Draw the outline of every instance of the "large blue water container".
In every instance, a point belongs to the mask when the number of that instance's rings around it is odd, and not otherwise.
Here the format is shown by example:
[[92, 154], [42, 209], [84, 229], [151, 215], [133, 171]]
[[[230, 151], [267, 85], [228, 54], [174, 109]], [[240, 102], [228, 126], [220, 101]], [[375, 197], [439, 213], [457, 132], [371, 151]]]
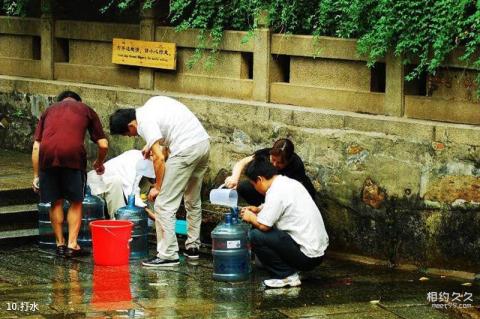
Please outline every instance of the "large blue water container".
[[[100, 197], [92, 195], [90, 188], [86, 185], [84, 199], [82, 203], [82, 220], [77, 240], [79, 245], [82, 247], [88, 248], [92, 246], [89, 224], [92, 221], [100, 219], [104, 219], [104, 201]], [[39, 221], [39, 247], [46, 249], [56, 249], [56, 242], [51, 223], [49, 214], [51, 207], [51, 203], [38, 203]], [[64, 213], [63, 232], [66, 242], [68, 239], [68, 230], [67, 215], [70, 204], [66, 199], [63, 207]]]
[[250, 269], [250, 262], [251, 254], [247, 228], [241, 223], [232, 223], [232, 214], [226, 214], [225, 223], [221, 223], [211, 232], [212, 242], [213, 268], [214, 268], [213, 279], [221, 281], [244, 281], [249, 279]]
[[80, 247], [92, 248], [92, 241], [90, 229], [89, 225], [91, 221], [102, 219], [104, 219], [104, 211], [105, 203], [103, 199], [97, 196], [92, 195], [90, 187], [87, 185], [85, 188], [85, 195], [84, 199], [82, 203], [82, 220], [81, 227], [79, 232], [77, 241]]
[[129, 195], [128, 200], [128, 205], [119, 209], [115, 213], [115, 218], [118, 220], [128, 220], [133, 222], [134, 224], [132, 231], [132, 241], [130, 244], [130, 259], [137, 259], [146, 257], [148, 254], [148, 216], [144, 208], [139, 207], [135, 206], [135, 195]]
[[[55, 237], [51, 223], [49, 214], [51, 207], [51, 203], [39, 203], [38, 206], [39, 233], [38, 243], [40, 248], [45, 249], [56, 249], [56, 241]], [[64, 212], [63, 233], [68, 234], [67, 214], [68, 208], [68, 203], [65, 202], [64, 208]]]

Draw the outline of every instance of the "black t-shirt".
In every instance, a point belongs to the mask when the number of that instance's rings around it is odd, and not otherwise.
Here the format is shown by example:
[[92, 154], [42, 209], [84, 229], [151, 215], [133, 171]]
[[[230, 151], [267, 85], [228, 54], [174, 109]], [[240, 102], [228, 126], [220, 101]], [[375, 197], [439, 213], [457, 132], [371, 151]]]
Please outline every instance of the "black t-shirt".
[[[303, 185], [309, 193], [314, 200], [316, 191], [310, 179], [306, 176], [304, 164], [300, 157], [295, 153], [294, 153], [290, 162], [286, 167], [281, 170], [278, 170], [279, 175], [280, 174], [296, 180], [303, 184]], [[264, 157], [269, 158], [271, 148], [267, 148], [258, 150], [254, 153], [254, 157], [260, 156]]]

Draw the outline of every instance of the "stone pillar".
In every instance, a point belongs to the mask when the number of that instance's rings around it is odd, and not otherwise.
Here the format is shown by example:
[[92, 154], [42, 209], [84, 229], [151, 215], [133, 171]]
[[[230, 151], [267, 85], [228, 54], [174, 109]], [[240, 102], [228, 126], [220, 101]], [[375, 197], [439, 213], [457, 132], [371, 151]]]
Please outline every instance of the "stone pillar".
[[54, 30], [55, 24], [52, 12], [52, 5], [51, 0], [41, 0], [41, 9], [42, 13], [41, 18], [41, 28], [40, 32], [41, 40], [41, 77], [44, 79], [54, 79]]
[[396, 56], [392, 53], [388, 53], [386, 57], [386, 75], [384, 107], [384, 114], [387, 115], [394, 116], [403, 117], [405, 112], [405, 103], [404, 80], [404, 66], [402, 62], [402, 58]]
[[[140, 40], [149, 41], [155, 41], [155, 19], [154, 9], [143, 9], [143, 0], [140, 5], [141, 5], [141, 17], [139, 35]], [[140, 67], [139, 72], [139, 88], [143, 89], [147, 89], [151, 90], [154, 89], [154, 69], [148, 68]]]
[[253, 99], [258, 101], [269, 102], [270, 96], [270, 69], [272, 61], [271, 52], [271, 31], [268, 27], [268, 12], [262, 12], [257, 18], [257, 23], [258, 27], [255, 31], [254, 42], [253, 67]]

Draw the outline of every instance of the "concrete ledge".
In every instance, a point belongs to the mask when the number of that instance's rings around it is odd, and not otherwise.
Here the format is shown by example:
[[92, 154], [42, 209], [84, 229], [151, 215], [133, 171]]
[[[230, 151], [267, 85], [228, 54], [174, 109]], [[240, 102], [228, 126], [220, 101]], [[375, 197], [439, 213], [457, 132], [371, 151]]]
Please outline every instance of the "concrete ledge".
[[37, 229], [20, 229], [22, 230], [2, 231], [0, 233], [0, 239], [5, 239], [14, 238], [25, 237], [38, 236], [39, 234], [39, 230]]
[[36, 77], [41, 78], [41, 61], [39, 60], [26, 59], [14, 58], [10, 58], [0, 57], [0, 69], [2, 74], [15, 76]]
[[4, 206], [0, 206], [0, 215], [13, 214], [25, 212], [34, 212], [38, 211], [38, 209], [37, 204], [20, 204], [22, 205]]
[[442, 124], [435, 127], [435, 141], [450, 143], [454, 143], [465, 144], [475, 146], [480, 146], [480, 127], [476, 126], [462, 125], [452, 125]]
[[301, 35], [294, 35], [274, 34], [272, 37], [272, 54], [276, 54], [296, 56], [313, 57], [350, 60], [357, 61], [367, 61], [366, 57], [358, 56], [356, 48], [357, 44], [357, 40], [353, 39], [343, 39], [331, 37], [318, 37], [317, 41], [313, 36]]
[[92, 83], [110, 85], [119, 85], [127, 87], [138, 87], [138, 68], [132, 68], [121, 66], [106, 67], [90, 65], [84, 65], [68, 63], [55, 63], [55, 78], [59, 80], [73, 81], [77, 82], [82, 81], [87, 81]]
[[473, 124], [476, 125], [480, 124], [480, 109], [478, 103], [470, 103], [458, 101], [451, 101], [444, 99], [413, 96], [405, 96], [405, 114], [410, 118], [424, 119], [457, 123]]
[[41, 35], [40, 28], [40, 19], [36, 18], [28, 18], [12, 17], [0, 16], [0, 34], [28, 35], [37, 36]]
[[[163, 42], [175, 42], [178, 47], [196, 48], [198, 45], [198, 37], [200, 33], [199, 30], [189, 30], [180, 32], [176, 32], [174, 27], [156, 27], [155, 40]], [[219, 49], [223, 51], [230, 51], [253, 52], [254, 48], [253, 41], [251, 38], [247, 43], [242, 43], [242, 39], [247, 35], [247, 32], [239, 31], [225, 31], [223, 39]], [[208, 49], [212, 48], [211, 44], [207, 42], [206, 47]]]
[[189, 74], [177, 74], [161, 72], [155, 72], [155, 89], [159, 90], [176, 91], [192, 93], [197, 94], [219, 96], [232, 96], [239, 99], [250, 99], [252, 95], [253, 85], [253, 80], [238, 79], [219, 77], [193, 75]]
[[474, 281], [475, 279], [475, 273], [467, 272], [463, 271], [453, 270], [434, 268], [427, 268], [425, 271], [426, 274], [437, 276], [446, 276], [455, 278], [464, 279], [470, 281]]
[[410, 271], [414, 271], [427, 274], [433, 276], [446, 276], [452, 278], [463, 280], [474, 281], [476, 274], [471, 272], [460, 271], [454, 270], [434, 268], [424, 268], [411, 264], [401, 264], [393, 265], [389, 262], [384, 260], [353, 254], [327, 251], [326, 257], [340, 260], [344, 260], [362, 264], [387, 267], [391, 267], [399, 270]]
[[386, 134], [400, 136], [410, 139], [429, 141], [433, 140], [434, 132], [434, 126], [412, 120], [404, 120], [399, 118], [383, 116], [379, 116], [376, 118], [352, 116], [346, 116], [344, 127], [360, 131], [378, 132], [382, 132]]
[[98, 23], [92, 22], [76, 21], [60, 20], [55, 22], [55, 37], [59, 38], [100, 41], [111, 42], [113, 38], [120, 38], [139, 39], [139, 25], [129, 24]]
[[376, 114], [380, 114], [383, 112], [384, 94], [367, 92], [342, 90], [330, 89], [312, 86], [290, 84], [277, 82], [271, 84], [271, 101], [275, 103], [281, 103], [298, 105], [316, 107], [324, 107], [329, 109]]

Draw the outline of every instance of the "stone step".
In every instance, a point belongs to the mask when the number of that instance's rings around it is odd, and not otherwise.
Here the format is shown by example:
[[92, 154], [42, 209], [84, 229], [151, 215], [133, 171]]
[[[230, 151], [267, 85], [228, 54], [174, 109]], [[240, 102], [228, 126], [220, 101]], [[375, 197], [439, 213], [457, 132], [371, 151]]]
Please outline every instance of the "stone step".
[[10, 230], [4, 231], [0, 231], [0, 240], [4, 239], [19, 238], [37, 236], [39, 235], [39, 231], [38, 228], [30, 228], [28, 229]]
[[9, 214], [13, 214], [29, 212], [37, 212], [38, 210], [37, 204], [21, 204], [19, 205], [0, 206], [0, 215]]
[[38, 209], [36, 203], [28, 203], [26, 204], [20, 204], [0, 206], [0, 240], [25, 238], [27, 237], [38, 236]]
[[25, 204], [31, 204], [38, 203], [39, 199], [38, 194], [34, 193], [31, 188], [21, 188], [23, 189], [18, 189], [0, 190], [0, 206], [20, 205]]

